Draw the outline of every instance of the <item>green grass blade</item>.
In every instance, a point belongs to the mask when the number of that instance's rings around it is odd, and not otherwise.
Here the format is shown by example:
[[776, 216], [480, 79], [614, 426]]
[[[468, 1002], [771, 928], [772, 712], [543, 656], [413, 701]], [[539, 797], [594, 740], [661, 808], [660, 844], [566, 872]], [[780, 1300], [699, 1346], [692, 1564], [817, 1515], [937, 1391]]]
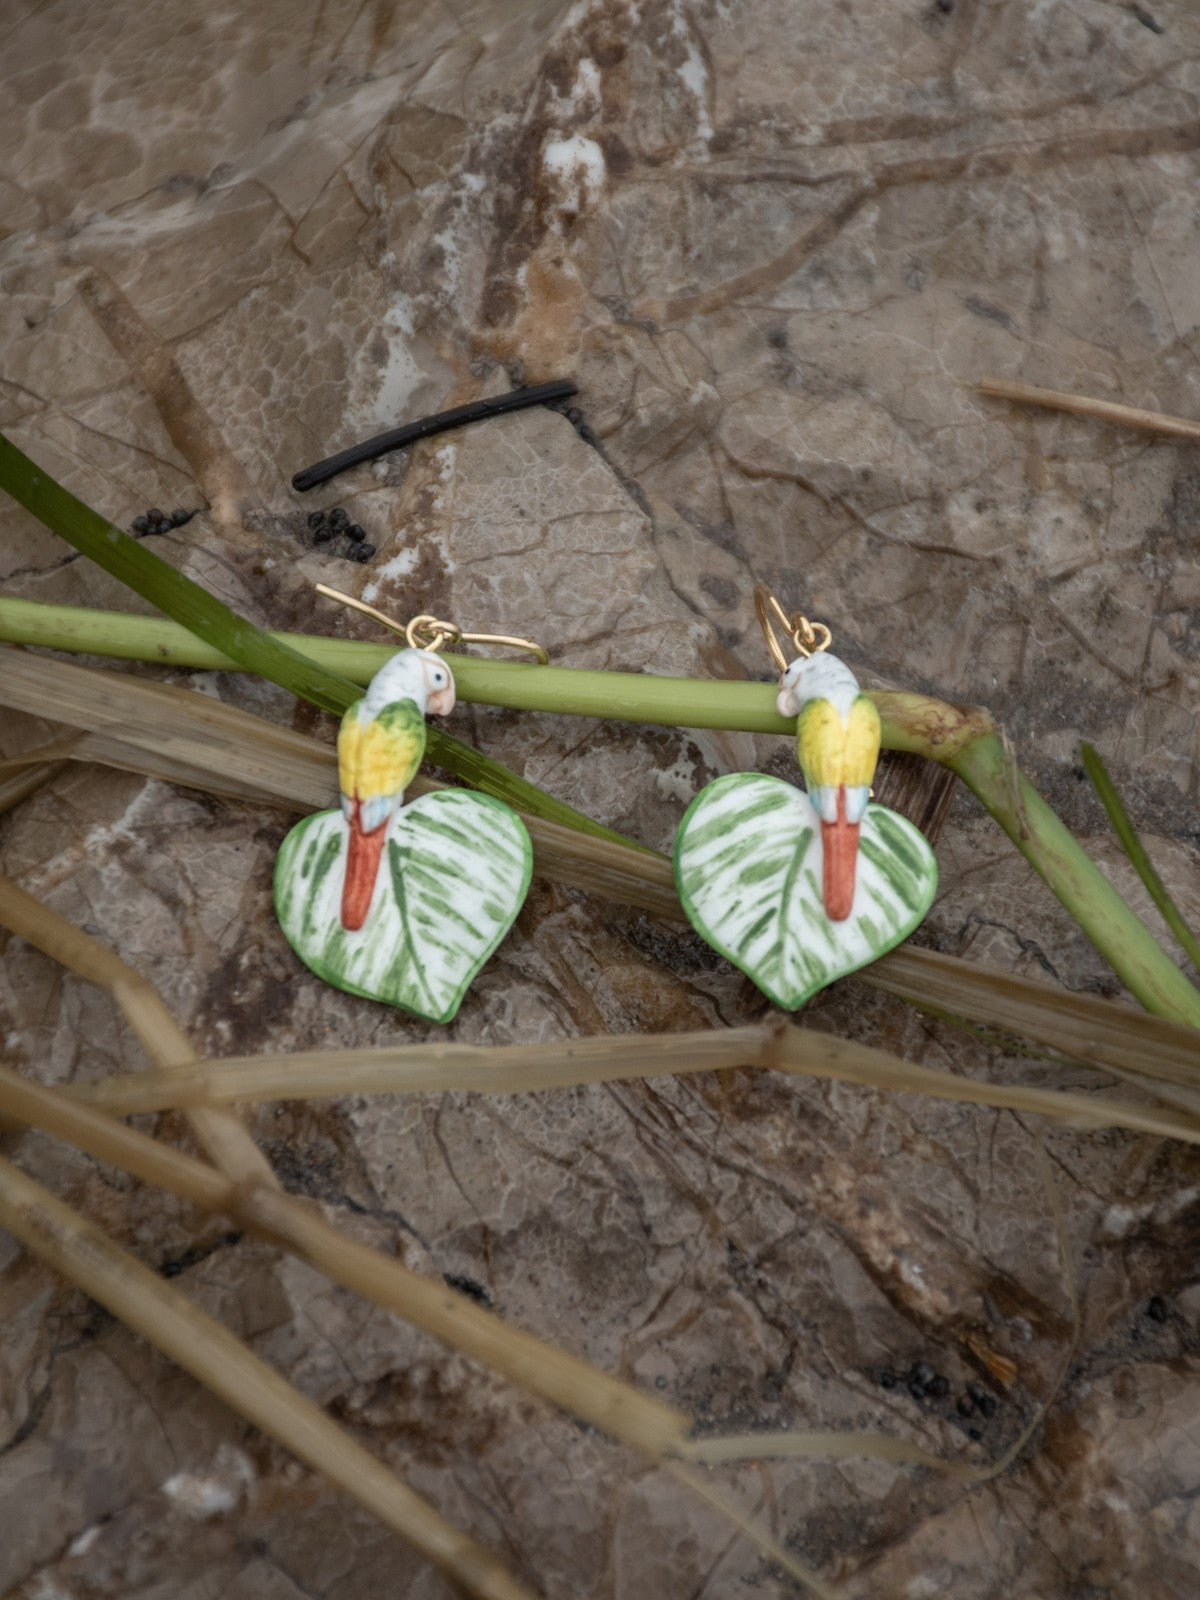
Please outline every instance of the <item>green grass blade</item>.
[[318, 665], [240, 617], [217, 598], [77, 499], [0, 433], [0, 486], [62, 539], [190, 631], [243, 667], [275, 682], [299, 696], [333, 712], [342, 712], [361, 695], [355, 684]]
[[[217, 598], [79, 500], [0, 433], [0, 486], [53, 532], [243, 670], [256, 673], [326, 710], [339, 714], [362, 695], [359, 686], [307, 657], [238, 615]], [[644, 848], [561, 802], [491, 758], [438, 729], [430, 728], [427, 747], [430, 759], [465, 782], [528, 813], [612, 841]]]
[[426, 758], [471, 786], [503, 801], [518, 811], [569, 827], [576, 831], [648, 853], [648, 847], [610, 828], [552, 796], [495, 760], [430, 724], [427, 729]]
[[1158, 909], [1193, 966], [1200, 970], [1200, 942], [1187, 924], [1151, 861], [1113, 782], [1097, 751], [1089, 743], [1083, 742], [1080, 747], [1081, 760], [1110, 820], [1118, 839]]

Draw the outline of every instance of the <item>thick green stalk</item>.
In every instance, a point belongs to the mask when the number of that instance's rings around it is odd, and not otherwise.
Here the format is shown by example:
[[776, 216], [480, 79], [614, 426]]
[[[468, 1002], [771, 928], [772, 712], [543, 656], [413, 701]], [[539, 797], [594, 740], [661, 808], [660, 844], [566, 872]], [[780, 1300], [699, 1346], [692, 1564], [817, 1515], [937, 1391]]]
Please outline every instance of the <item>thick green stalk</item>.
[[[965, 781], [1063, 903], [1132, 993], [1150, 1011], [1200, 1028], [1200, 996], [1008, 757], [987, 712], [911, 693], [879, 691], [872, 696], [880, 712], [884, 747], [915, 752], [951, 768]], [[777, 715], [773, 684], [657, 677], [644, 674], [596, 672], [450, 656], [461, 699], [525, 710], [679, 726], [783, 734], [794, 733], [794, 723]], [[235, 664], [181, 629], [157, 619], [0, 599], [0, 639], [195, 667], [228, 668]], [[289, 646], [359, 682], [366, 682], [390, 652], [389, 646], [284, 635]]]
[[[705, 728], [794, 735], [794, 719], [783, 719], [775, 709], [776, 685], [732, 680], [701, 680], [609, 671], [594, 671], [448, 654], [460, 700], [512, 709], [701, 729]], [[204, 669], [237, 670], [236, 662], [176, 624], [157, 618], [0, 598], [0, 641]], [[985, 713], [912, 694], [876, 694], [887, 748], [914, 750], [944, 761], [944, 751], [981, 727], [993, 726]], [[395, 646], [280, 633], [272, 636], [297, 653], [358, 684], [365, 684], [394, 651]]]
[[968, 785], [1087, 934], [1093, 944], [1143, 1006], [1152, 1013], [1200, 1027], [1200, 993], [1162, 950], [1153, 936], [1017, 767], [997, 733], [977, 736], [957, 752], [947, 764]]

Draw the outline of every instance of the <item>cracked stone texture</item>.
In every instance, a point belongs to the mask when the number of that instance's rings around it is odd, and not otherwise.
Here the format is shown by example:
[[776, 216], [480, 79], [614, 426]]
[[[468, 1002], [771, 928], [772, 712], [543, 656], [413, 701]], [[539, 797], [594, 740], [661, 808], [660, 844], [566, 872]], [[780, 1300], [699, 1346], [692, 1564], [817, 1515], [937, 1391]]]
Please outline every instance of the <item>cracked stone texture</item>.
[[[0, 120], [1, 425], [44, 466], [121, 525], [151, 505], [207, 508], [157, 549], [272, 626], [369, 634], [310, 592], [324, 578], [403, 616], [422, 609], [537, 635], [568, 665], [764, 677], [749, 589], [757, 576], [832, 625], [841, 651], [864, 671], [993, 708], [1051, 801], [1121, 884], [1131, 884], [1074, 757], [1081, 736], [1102, 749], [1184, 909], [1198, 913], [1199, 463], [1196, 447], [979, 399], [971, 382], [985, 371], [1200, 416], [1200, 19], [1183, 0], [855, 0], [599, 0], [396, 5], [300, 0], [209, 10], [169, 0], [151, 9], [17, 0], [7, 8]], [[881, 1427], [956, 1459], [995, 1462], [1048, 1401], [1046, 1426], [998, 1479], [975, 1485], [870, 1460], [730, 1468], [721, 1486], [846, 1594], [1037, 1600], [1193, 1596], [1200, 1551], [1196, 1156], [1133, 1134], [1046, 1132], [1080, 1302], [1077, 1334], [1031, 1125], [1024, 1117], [862, 1090], [736, 1075], [481, 1101], [457, 1094], [260, 1108], [250, 1124], [284, 1180], [361, 1237], [474, 1287], [500, 1312], [689, 1409], [705, 1427]], [[444, 1598], [447, 1586], [377, 1526], [0, 1235], [0, 1591], [27, 1600]], [[261, 1246], [40, 1137], [7, 1135], [6, 1149], [225, 1321], [544, 1595], [604, 1600], [792, 1591], [672, 1480]], [[432, 1029], [326, 988], [297, 966], [270, 915], [270, 867], [288, 818], [94, 767], [69, 768], [0, 822], [4, 869], [146, 973], [206, 1053], [422, 1039]], [[687, 933], [537, 882], [513, 933], [466, 1000], [453, 1036], [494, 1042], [730, 1024], [764, 1015], [758, 995]], [[781, 759], [779, 741], [575, 723], [460, 707], [451, 727], [570, 801], [661, 848], [698, 785], [720, 772]], [[1069, 988], [1115, 993], [1113, 977], [974, 804], [960, 801], [938, 846], [943, 884], [922, 941]], [[139, 1058], [110, 1000], [9, 938], [0, 983], [8, 1057], [47, 1083], [99, 1076]], [[1017, 1058], [922, 1018], [851, 979], [811, 1003], [808, 1019], [936, 1065], [1086, 1089], [1087, 1071]], [[541, 409], [427, 442], [304, 498], [287, 486], [299, 466], [423, 411], [570, 373], [583, 422]], [[0, 532], [5, 591], [38, 599], [140, 608], [8, 503]], [[310, 543], [306, 512], [337, 503], [365, 525], [379, 555], [361, 569]], [[180, 681], [331, 737], [330, 723], [235, 679], [177, 672]], [[951, 1380], [947, 1400], [921, 1403], [877, 1380], [924, 1358]], [[973, 1332], [1018, 1368], [1011, 1390], [992, 1383], [963, 1340]], [[959, 1418], [954, 1398], [981, 1379], [1000, 1402], [994, 1418]], [[6, 754], [55, 731], [6, 714]]]

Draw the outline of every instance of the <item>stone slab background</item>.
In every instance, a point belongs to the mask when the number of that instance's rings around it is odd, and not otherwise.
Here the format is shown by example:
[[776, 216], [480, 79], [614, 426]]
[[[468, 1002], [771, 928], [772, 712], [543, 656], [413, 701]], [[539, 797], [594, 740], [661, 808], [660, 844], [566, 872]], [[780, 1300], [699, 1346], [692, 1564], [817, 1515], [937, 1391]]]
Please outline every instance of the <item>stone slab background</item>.
[[[1200, 18], [1185, 0], [482, 0], [277, 0], [217, 7], [9, 0], [0, 73], [0, 416], [10, 437], [120, 525], [151, 505], [205, 508], [158, 548], [264, 624], [369, 633], [311, 593], [325, 579], [389, 608], [536, 633], [563, 664], [765, 678], [749, 590], [758, 577], [833, 626], [840, 651], [865, 672], [994, 709], [1041, 788], [1127, 891], [1132, 887], [1074, 755], [1081, 736], [1101, 748], [1184, 909], [1198, 913], [1199, 459], [1195, 447], [979, 399], [971, 384], [984, 371], [1200, 416]], [[251, 1125], [287, 1184], [322, 1201], [339, 1223], [431, 1272], [469, 1279], [497, 1310], [692, 1410], [706, 1427], [883, 1427], [956, 1458], [996, 1461], [1051, 1394], [1048, 1420], [1015, 1466], [976, 1488], [875, 1462], [773, 1464], [724, 1473], [724, 1488], [848, 1595], [1038, 1600], [1193, 1596], [1200, 1548], [1199, 1168], [1193, 1153], [1132, 1135], [1046, 1132], [1081, 1308], [1077, 1336], [1030, 1125], [1006, 1113], [735, 1075], [492, 1101], [453, 1095], [260, 1109]], [[89, 1304], [0, 1238], [0, 1591], [26, 1600], [442, 1599], [447, 1588], [394, 1541]], [[671, 1481], [268, 1251], [32, 1136], [18, 1158], [220, 1316], [547, 1596], [713, 1600], [789, 1587]], [[104, 938], [156, 983], [206, 1053], [421, 1039], [427, 1028], [319, 985], [292, 958], [270, 915], [270, 869], [287, 817], [81, 766], [0, 820], [4, 871]], [[500, 1042], [736, 1023], [765, 1014], [760, 997], [693, 938], [610, 904], [537, 883], [515, 931], [463, 1005], [457, 1038]], [[695, 789], [719, 772], [781, 759], [781, 742], [584, 724], [461, 707], [451, 728], [582, 808], [662, 849]], [[1116, 982], [972, 801], [960, 799], [939, 845], [942, 887], [922, 941], [1069, 988], [1115, 994]], [[9, 938], [0, 983], [8, 1057], [48, 1083], [103, 1074], [138, 1050], [107, 1000]], [[580, 422], [539, 410], [432, 441], [305, 498], [287, 487], [299, 466], [422, 411], [565, 373], [578, 379]], [[806, 1018], [934, 1064], [1085, 1088], [1086, 1072], [1006, 1056], [847, 981], [811, 1003]], [[0, 568], [8, 594], [137, 609], [10, 503], [0, 507]], [[972, 1328], [1019, 1368], [991, 1421], [959, 1419], [952, 1398], [981, 1375], [961, 1339]], [[379, 554], [359, 568], [312, 544], [305, 514], [337, 502], [366, 526]], [[234, 678], [177, 672], [177, 680], [331, 737], [329, 722]], [[926, 1358], [951, 1380], [947, 1402], [919, 1404], [877, 1379]], [[51, 731], [8, 716], [6, 754]]]

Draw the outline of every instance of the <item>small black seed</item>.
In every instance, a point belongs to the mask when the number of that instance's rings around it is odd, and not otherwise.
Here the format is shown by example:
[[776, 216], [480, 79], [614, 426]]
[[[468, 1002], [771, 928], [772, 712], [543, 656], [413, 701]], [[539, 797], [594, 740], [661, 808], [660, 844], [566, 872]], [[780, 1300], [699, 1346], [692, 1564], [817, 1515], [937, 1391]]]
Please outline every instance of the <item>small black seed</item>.
[[363, 561], [369, 560], [376, 552], [376, 547], [369, 543], [364, 543], [359, 546], [359, 559]]
[[891, 1390], [895, 1388], [897, 1380], [894, 1374], [889, 1370], [885, 1370], [880, 1374], [879, 1379], [880, 1386], [886, 1390]]
[[967, 1386], [967, 1392], [978, 1406], [986, 1396], [986, 1392], [978, 1382], [969, 1382]]
[[346, 535], [349, 539], [355, 542], [361, 542], [365, 537], [365, 530], [359, 525], [354, 523], [345, 528]]
[[350, 518], [342, 507], [335, 507], [329, 512], [328, 521], [332, 527], [339, 530], [348, 527]]
[[992, 1396], [985, 1393], [978, 1402], [979, 1410], [983, 1417], [989, 1419], [994, 1416], [997, 1408], [997, 1402]]
[[149, 522], [146, 516], [142, 515], [135, 518], [132, 525], [133, 530], [138, 533], [144, 533], [148, 531], [149, 526]]
[[976, 1427], [972, 1427], [968, 1429], [968, 1436], [972, 1439], [977, 1441], [982, 1439], [982, 1433], [980, 1429]]
[[908, 1391], [914, 1400], [921, 1400], [925, 1398], [925, 1386], [914, 1379], [910, 1379], [907, 1384]]
[[323, 542], [327, 541], [333, 537], [334, 531], [326, 523], [322, 523], [313, 528], [313, 537], [316, 542]]
[[960, 1396], [957, 1402], [957, 1410], [959, 1414], [964, 1417], [971, 1416], [975, 1410], [975, 1402], [969, 1395], [965, 1394]]
[[576, 407], [569, 407], [565, 414], [567, 418], [572, 424], [577, 426], [583, 419], [582, 411]]
[[928, 1387], [933, 1381], [936, 1375], [934, 1370], [928, 1362], [922, 1361], [914, 1364], [910, 1372], [910, 1380], [918, 1383], [924, 1387]]
[[175, 508], [171, 515], [171, 523], [176, 527], [180, 527], [188, 523], [191, 519], [194, 513], [183, 508]]
[[937, 1375], [927, 1387], [930, 1397], [942, 1399], [949, 1393], [949, 1381], [942, 1375]]
[[164, 520], [164, 515], [160, 508], [152, 508], [147, 513], [148, 519], [153, 522], [160, 522]]
[[324, 526], [326, 519], [326, 515], [324, 511], [317, 510], [310, 513], [307, 518], [307, 525], [309, 529], [315, 531]]
[[1160, 1324], [1165, 1323], [1168, 1317], [1168, 1307], [1166, 1302], [1161, 1296], [1155, 1295], [1149, 1301], [1146, 1310], [1146, 1315], [1153, 1321]]
[[369, 558], [366, 553], [366, 547], [362, 545], [352, 545], [346, 553], [348, 558], [360, 563], [364, 562]]

